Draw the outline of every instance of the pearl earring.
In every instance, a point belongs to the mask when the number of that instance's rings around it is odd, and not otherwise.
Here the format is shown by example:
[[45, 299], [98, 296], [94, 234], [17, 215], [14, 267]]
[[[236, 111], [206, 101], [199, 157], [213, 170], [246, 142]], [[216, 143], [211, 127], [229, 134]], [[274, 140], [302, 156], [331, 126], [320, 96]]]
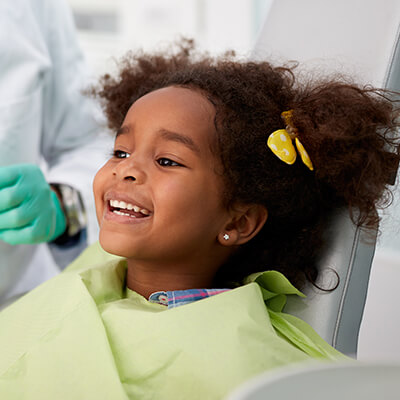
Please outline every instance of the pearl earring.
[[224, 240], [229, 240], [230, 237], [229, 234], [225, 233], [223, 236]]

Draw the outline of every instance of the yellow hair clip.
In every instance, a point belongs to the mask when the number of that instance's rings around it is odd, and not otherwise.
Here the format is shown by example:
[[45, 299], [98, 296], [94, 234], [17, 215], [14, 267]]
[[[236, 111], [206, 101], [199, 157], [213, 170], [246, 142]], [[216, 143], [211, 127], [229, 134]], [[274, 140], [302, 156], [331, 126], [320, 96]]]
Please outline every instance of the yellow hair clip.
[[277, 130], [270, 134], [267, 143], [268, 146], [275, 155], [282, 161], [290, 165], [292, 165], [296, 161], [297, 155], [295, 147], [292, 141], [295, 140], [295, 144], [302, 161], [310, 170], [314, 170], [311, 160], [304, 147], [296, 136], [297, 132], [292, 123], [292, 110], [281, 113], [287, 128]]

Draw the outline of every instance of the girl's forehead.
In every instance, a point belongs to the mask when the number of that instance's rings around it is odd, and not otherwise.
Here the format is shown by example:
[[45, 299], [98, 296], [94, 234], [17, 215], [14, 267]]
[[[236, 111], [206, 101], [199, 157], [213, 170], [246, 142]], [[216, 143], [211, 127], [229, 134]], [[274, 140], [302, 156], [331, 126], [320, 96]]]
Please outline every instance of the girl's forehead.
[[206, 97], [203, 93], [198, 90], [184, 87], [174, 86], [170, 86], [155, 90], [146, 94], [137, 100], [133, 104], [128, 112], [144, 109], [149, 107], [158, 109], [160, 113], [164, 110], [170, 113], [173, 112], [173, 116], [186, 116], [185, 119], [194, 118], [199, 118], [203, 121], [206, 117], [206, 122], [209, 120], [214, 120], [215, 112], [214, 106]]
[[158, 89], [143, 96], [133, 103], [128, 112], [123, 123], [123, 127], [129, 125], [130, 129], [134, 128], [139, 129], [143, 127], [149, 127], [153, 129], [162, 129], [180, 133], [191, 136], [193, 140], [197, 141], [210, 143], [210, 139], [215, 138], [216, 131], [214, 125], [215, 113], [215, 109], [212, 103], [200, 92], [189, 88], [168, 86], [164, 88]]

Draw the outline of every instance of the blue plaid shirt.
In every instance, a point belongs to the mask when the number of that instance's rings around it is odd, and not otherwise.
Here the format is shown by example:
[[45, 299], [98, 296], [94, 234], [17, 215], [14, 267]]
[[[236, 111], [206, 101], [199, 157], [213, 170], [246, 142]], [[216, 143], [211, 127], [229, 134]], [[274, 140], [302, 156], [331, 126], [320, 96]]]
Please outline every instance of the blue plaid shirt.
[[159, 291], [151, 294], [149, 298], [149, 302], [155, 303], [167, 306], [169, 308], [173, 308], [190, 303], [227, 291], [231, 289], [188, 289], [190, 290], [164, 291]]

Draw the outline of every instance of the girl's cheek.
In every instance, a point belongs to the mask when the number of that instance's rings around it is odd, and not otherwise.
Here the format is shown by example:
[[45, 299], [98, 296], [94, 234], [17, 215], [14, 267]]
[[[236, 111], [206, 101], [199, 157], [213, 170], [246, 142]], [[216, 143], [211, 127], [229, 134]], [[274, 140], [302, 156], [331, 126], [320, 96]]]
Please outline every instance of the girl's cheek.
[[99, 180], [101, 179], [99, 174], [101, 170], [99, 170], [96, 174], [93, 181], [93, 192], [96, 203], [97, 203], [98, 190], [99, 184]]
[[97, 218], [99, 219], [100, 215], [102, 215], [102, 210], [104, 205], [103, 202], [103, 197], [105, 188], [104, 185], [105, 181], [106, 183], [106, 178], [104, 172], [104, 168], [106, 167], [102, 167], [96, 174], [93, 181], [93, 191], [95, 203]]
[[94, 195], [98, 194], [98, 192], [105, 188], [103, 188], [103, 186], [106, 181], [107, 169], [111, 169], [108, 166], [108, 161], [104, 166], [99, 169], [96, 174], [93, 181], [93, 187]]

